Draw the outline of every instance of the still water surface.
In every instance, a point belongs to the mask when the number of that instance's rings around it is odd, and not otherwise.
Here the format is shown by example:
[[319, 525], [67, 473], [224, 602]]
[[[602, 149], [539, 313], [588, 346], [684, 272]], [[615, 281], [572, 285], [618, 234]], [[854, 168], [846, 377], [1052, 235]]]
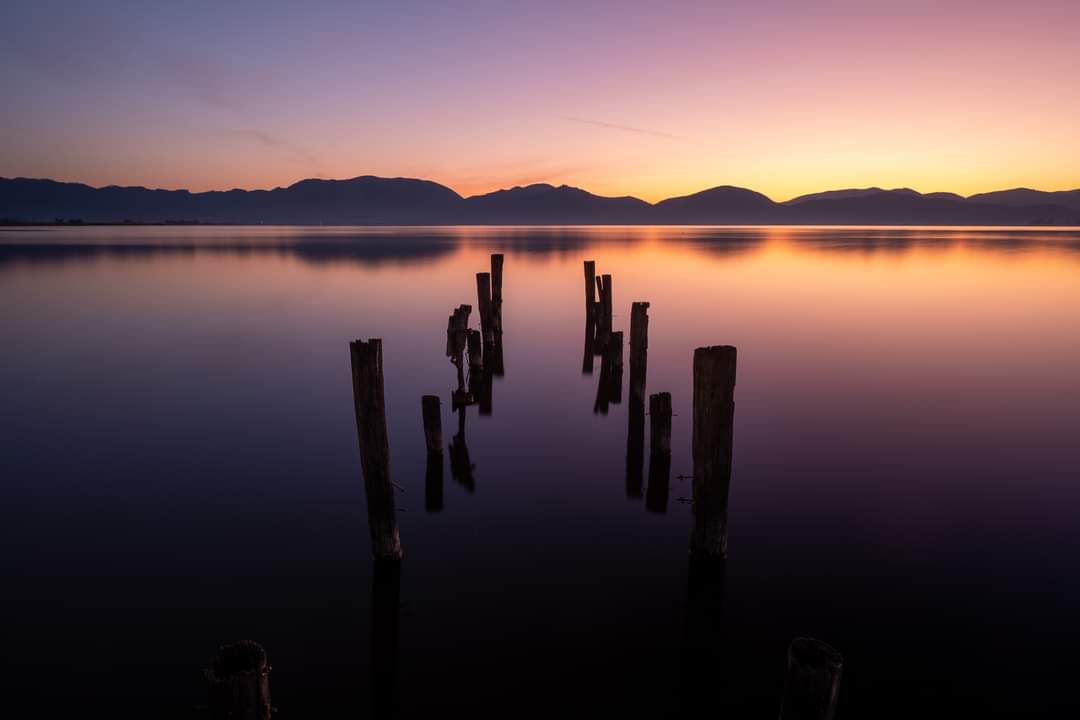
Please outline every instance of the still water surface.
[[[788, 641], [803, 634], [827, 640], [845, 655], [838, 718], [899, 718], [994, 711], [1058, 717], [1080, 710], [1074, 690], [1080, 602], [1080, 230], [664, 227], [531, 229], [83, 228], [0, 232], [0, 514], [5, 705], [43, 710], [79, 705], [88, 715], [196, 717], [206, 698], [201, 669], [220, 641], [252, 637], [269, 649], [273, 698], [282, 718], [366, 716], [380, 693], [371, 676], [372, 571], [346, 343], [357, 338], [383, 338], [391, 458], [404, 550], [399, 596], [398, 699], [402, 716], [674, 716], [704, 694], [727, 717], [775, 718], [782, 691]], [[627, 394], [604, 415], [594, 413], [599, 373], [584, 374], [583, 259], [614, 277], [615, 329], [628, 332], [631, 300], [651, 302], [647, 393], [670, 391], [674, 404], [672, 476], [665, 512], [648, 512], [642, 497], [627, 497]], [[728, 563], [707, 637], [689, 637], [688, 562], [690, 463], [691, 358], [695, 346], [732, 343], [739, 351]], [[420, 396], [440, 394], [447, 443], [457, 426], [448, 402], [457, 379], [445, 355], [447, 315], [460, 303], [476, 304], [475, 272], [488, 270], [491, 252], [504, 252], [504, 376], [494, 379], [490, 417], [468, 408], [466, 437], [476, 485], [468, 489], [445, 471], [441, 512], [427, 512]]]

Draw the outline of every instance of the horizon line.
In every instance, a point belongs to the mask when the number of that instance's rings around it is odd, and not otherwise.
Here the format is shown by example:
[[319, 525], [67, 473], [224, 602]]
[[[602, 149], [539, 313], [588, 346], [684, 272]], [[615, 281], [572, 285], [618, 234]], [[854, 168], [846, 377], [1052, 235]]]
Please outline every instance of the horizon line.
[[63, 180], [47, 177], [12, 176], [0, 176], [0, 181], [6, 180], [13, 181], [21, 180], [53, 182], [60, 184], [82, 185], [97, 191], [110, 188], [127, 189], [141, 189], [149, 191], [184, 192], [194, 195], [210, 193], [247, 192], [268, 192], [287, 189], [300, 183], [309, 181], [344, 182], [366, 178], [385, 180], [401, 180], [433, 183], [449, 190], [464, 200], [492, 194], [498, 192], [538, 186], [557, 188], [563, 187], [580, 190], [596, 197], [608, 199], [630, 198], [654, 206], [666, 200], [688, 197], [711, 190], [723, 188], [732, 188], [756, 193], [777, 204], [784, 204], [803, 197], [832, 192], [863, 191], [878, 190], [884, 192], [909, 191], [924, 196], [939, 194], [954, 195], [965, 200], [981, 195], [1003, 192], [1024, 191], [1044, 193], [1061, 193], [1080, 192], [1080, 187], [1051, 190], [1043, 190], [1024, 185], [983, 191], [965, 195], [948, 190], [921, 191], [907, 186], [890, 188], [877, 185], [840, 187], [799, 194], [783, 200], [778, 200], [765, 193], [750, 187], [725, 183], [705, 187], [695, 191], [668, 196], [654, 202], [632, 194], [614, 195], [599, 195], [585, 188], [564, 183], [540, 182], [502, 187], [482, 193], [464, 195], [448, 184], [428, 178], [405, 176], [389, 176], [369, 174], [363, 174], [349, 177], [333, 178], [315, 176], [303, 177], [287, 185], [248, 188], [234, 187], [223, 189], [193, 190], [183, 187], [151, 187], [143, 185], [122, 185], [114, 183], [96, 185], [78, 180]]

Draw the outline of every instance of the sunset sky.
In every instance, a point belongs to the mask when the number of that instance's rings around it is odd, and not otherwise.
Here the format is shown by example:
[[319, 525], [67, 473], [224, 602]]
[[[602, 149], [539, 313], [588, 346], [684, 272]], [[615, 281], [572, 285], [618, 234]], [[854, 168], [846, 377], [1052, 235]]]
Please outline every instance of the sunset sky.
[[0, 28], [0, 175], [200, 190], [283, 186], [305, 177], [345, 178], [363, 174], [432, 178], [466, 195], [532, 182], [567, 183], [604, 195], [633, 194], [650, 201], [724, 184], [752, 187], [780, 201], [808, 191], [873, 185], [969, 193], [1019, 186], [1050, 190], [1080, 188], [1080, 1], [910, 0], [904, 2], [761, 0], [742, 2], [306, 2], [6, 1]]

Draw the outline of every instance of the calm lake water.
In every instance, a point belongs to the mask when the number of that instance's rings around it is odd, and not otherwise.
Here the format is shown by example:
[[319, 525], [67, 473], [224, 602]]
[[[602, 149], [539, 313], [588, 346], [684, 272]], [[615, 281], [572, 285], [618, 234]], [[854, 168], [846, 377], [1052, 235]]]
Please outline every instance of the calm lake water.
[[[383, 338], [389, 438], [404, 552], [398, 601], [397, 697], [404, 717], [674, 716], [705, 696], [718, 717], [775, 718], [782, 694], [788, 642], [803, 634], [827, 641], [844, 654], [839, 719], [1007, 713], [1063, 718], [1080, 710], [1074, 686], [1080, 625], [1080, 230], [893, 228], [561, 228], [341, 229], [343, 228], [43, 228], [0, 232], [0, 509], [5, 710], [36, 708], [39, 718], [75, 705], [87, 716], [194, 717], [206, 702], [202, 667], [221, 641], [254, 638], [269, 650], [272, 694], [282, 718], [363, 717], [393, 689], [372, 681], [371, 624], [394, 622], [385, 602], [373, 612], [372, 564], [353, 405], [348, 340]], [[583, 259], [614, 276], [614, 329], [628, 332], [631, 300], [650, 301], [647, 393], [671, 391], [674, 407], [671, 476], [665, 512], [650, 512], [627, 486], [627, 383], [606, 415], [594, 412], [599, 371], [584, 373]], [[704, 611], [688, 593], [689, 478], [693, 349], [712, 344], [737, 345], [739, 356], [728, 560], [719, 590]], [[504, 253], [504, 375], [493, 380], [491, 415], [466, 409], [466, 439], [475, 483], [457, 482], [445, 464], [441, 512], [428, 512], [420, 396], [440, 394], [445, 441], [458, 429], [449, 403], [456, 372], [445, 356], [447, 317], [459, 303], [476, 304], [476, 279], [494, 251]]]

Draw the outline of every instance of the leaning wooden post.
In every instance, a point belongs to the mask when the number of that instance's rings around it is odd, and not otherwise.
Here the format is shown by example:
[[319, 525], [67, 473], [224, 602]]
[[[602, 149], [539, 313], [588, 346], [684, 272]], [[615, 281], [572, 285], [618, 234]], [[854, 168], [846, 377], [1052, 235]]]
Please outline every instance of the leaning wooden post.
[[837, 700], [843, 662], [841, 654], [826, 643], [810, 638], [796, 638], [791, 642], [788, 652], [788, 662], [784, 693], [780, 713], [780, 720], [832, 720]]
[[491, 289], [492, 309], [493, 331], [495, 335], [501, 334], [502, 330], [502, 302], [503, 268], [504, 258], [503, 254], [499, 253], [491, 255]]
[[209, 687], [209, 710], [211, 720], [270, 720], [272, 711], [269, 692], [268, 675], [270, 670], [265, 649], [254, 641], [240, 641], [222, 645], [211, 659], [205, 673]]
[[587, 260], [584, 263], [585, 291], [585, 306], [587, 319], [595, 322], [596, 308], [596, 284], [595, 261]]
[[492, 316], [491, 277], [490, 272], [476, 273], [478, 300], [478, 308], [480, 315], [481, 327], [483, 335], [483, 341], [486, 345], [494, 342], [494, 332]]
[[690, 551], [693, 556], [708, 558], [726, 558], [727, 534], [727, 508], [732, 466], [734, 405], [734, 393], [736, 374], [736, 348], [731, 346], [715, 346], [695, 349], [693, 365], [693, 434], [692, 439], [693, 461], [693, 524], [691, 536]]
[[373, 339], [366, 341], [357, 340], [350, 343], [355, 410], [364, 481], [373, 554], [376, 560], [398, 561], [402, 556], [390, 471], [388, 439], [386, 427], [381, 339]]
[[468, 363], [471, 372], [479, 369], [483, 367], [483, 349], [482, 345], [481, 332], [476, 330], [469, 330], [467, 333], [467, 341]]
[[441, 410], [439, 397], [434, 395], [424, 395], [422, 399], [422, 418], [427, 450], [428, 454], [442, 454]]

